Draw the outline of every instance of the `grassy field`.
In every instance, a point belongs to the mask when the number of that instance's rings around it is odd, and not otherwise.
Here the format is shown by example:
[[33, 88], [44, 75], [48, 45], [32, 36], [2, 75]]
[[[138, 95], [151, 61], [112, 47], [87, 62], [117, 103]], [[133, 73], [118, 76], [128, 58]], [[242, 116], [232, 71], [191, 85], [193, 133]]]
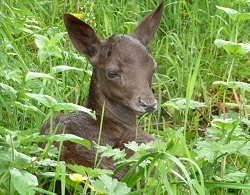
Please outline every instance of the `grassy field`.
[[[67, 12], [81, 15], [83, 20], [95, 28], [101, 38], [106, 38], [115, 33], [130, 33], [138, 21], [157, 6], [161, 2], [154, 0], [147, 1], [131, 0], [106, 0], [100, 1], [92, 0], [31, 0], [27, 1], [15, 0], [2, 0], [0, 7], [1, 18], [0, 23], [0, 194], [19, 194], [23, 195], [42, 194], [54, 194], [56, 180], [60, 180], [62, 192], [67, 188], [71, 194], [132, 194], [174, 194], [232, 194], [245, 195], [250, 194], [250, 0], [244, 0], [181, 0], [177, 1], [167, 0], [160, 26], [154, 39], [148, 49], [158, 64], [158, 69], [153, 82], [153, 89], [159, 103], [158, 112], [138, 118], [138, 126], [155, 135], [157, 142], [141, 146], [131, 143], [127, 146], [136, 152], [130, 160], [123, 159], [122, 152], [114, 151], [108, 147], [99, 147], [104, 156], [115, 156], [121, 166], [130, 165], [131, 169], [121, 182], [113, 179], [111, 171], [95, 169], [66, 164], [58, 160], [59, 151], [52, 146], [52, 142], [65, 140], [64, 136], [40, 136], [39, 132], [44, 121], [53, 115], [62, 112], [67, 112], [84, 108], [76, 105], [82, 105], [88, 93], [89, 82], [92, 69], [86, 59], [75, 50], [70, 42], [61, 17]], [[89, 145], [88, 141], [69, 137], [67, 139]], [[38, 143], [45, 140], [49, 141], [45, 149], [39, 148]], [[139, 186], [142, 179], [145, 183], [144, 187]], [[151, 149], [156, 152], [148, 153], [146, 149]]]

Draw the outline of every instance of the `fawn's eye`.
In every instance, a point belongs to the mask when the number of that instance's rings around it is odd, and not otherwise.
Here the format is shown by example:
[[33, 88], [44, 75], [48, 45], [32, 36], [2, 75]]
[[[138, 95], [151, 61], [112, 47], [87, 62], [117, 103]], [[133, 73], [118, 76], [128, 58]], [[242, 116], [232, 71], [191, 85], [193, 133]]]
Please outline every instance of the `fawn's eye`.
[[118, 75], [119, 77], [118, 73], [112, 70], [110, 70], [106, 72], [106, 75], [108, 79], [113, 79], [117, 77]]

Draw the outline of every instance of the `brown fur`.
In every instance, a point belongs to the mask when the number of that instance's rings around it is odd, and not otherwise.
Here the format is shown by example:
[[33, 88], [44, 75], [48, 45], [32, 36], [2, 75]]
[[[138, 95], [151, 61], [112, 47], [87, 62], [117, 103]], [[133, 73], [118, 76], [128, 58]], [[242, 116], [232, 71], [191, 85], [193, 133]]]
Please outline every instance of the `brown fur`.
[[[156, 64], [145, 47], [155, 34], [162, 14], [164, 2], [163, 2], [141, 22], [130, 35], [114, 35], [103, 41], [100, 41], [93, 29], [88, 25], [80, 20], [69, 14], [65, 14], [64, 19], [65, 25], [71, 40], [78, 51], [86, 55], [93, 66], [93, 73], [90, 84], [89, 95], [84, 106], [96, 111], [97, 120], [95, 120], [89, 115], [83, 112], [78, 112], [71, 114], [63, 114], [55, 116], [53, 120], [53, 128], [58, 127], [57, 134], [62, 133], [73, 134], [91, 141], [98, 142], [102, 108], [105, 103], [105, 108], [100, 145], [104, 145], [108, 144], [114, 148], [124, 149], [124, 144], [133, 141], [140, 143], [147, 143], [155, 139], [153, 136], [145, 132], [141, 131], [136, 132], [136, 115], [141, 115], [155, 111], [157, 105], [156, 100], [150, 88], [153, 74], [156, 68]], [[89, 167], [93, 167], [96, 153], [96, 149], [93, 147], [89, 150], [83, 146], [68, 141], [63, 143], [60, 159], [68, 163], [81, 165]], [[106, 158], [100, 163], [100, 168], [113, 169], [116, 168], [111, 159]], [[50, 122], [49, 120], [42, 126], [42, 134], [50, 134]], [[116, 176], [119, 180], [124, 176], [125, 172], [120, 172]], [[126, 150], [128, 157], [132, 155], [132, 151]]]

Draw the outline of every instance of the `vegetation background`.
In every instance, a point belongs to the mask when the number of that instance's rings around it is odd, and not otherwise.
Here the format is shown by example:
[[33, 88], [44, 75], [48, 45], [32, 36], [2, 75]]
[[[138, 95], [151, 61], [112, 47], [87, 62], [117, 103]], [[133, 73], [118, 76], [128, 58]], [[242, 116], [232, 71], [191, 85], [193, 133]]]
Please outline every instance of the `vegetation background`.
[[[250, 0], [178, 0], [166, 0], [163, 17], [157, 33], [149, 48], [159, 67], [154, 79], [153, 89], [159, 101], [159, 108], [157, 112], [138, 119], [138, 126], [158, 137], [158, 142], [140, 146], [132, 143], [127, 146], [136, 152], [132, 159], [126, 161], [121, 152], [112, 150], [108, 147], [98, 147], [104, 156], [113, 156], [121, 166], [130, 165], [131, 169], [121, 182], [111, 178], [113, 172], [106, 170], [92, 169], [66, 164], [57, 160], [60, 151], [52, 146], [52, 142], [70, 140], [88, 146], [88, 141], [72, 136], [43, 136], [39, 134], [41, 126], [46, 119], [62, 111], [85, 110], [82, 106], [88, 92], [89, 82], [92, 69], [85, 57], [76, 52], [69, 40], [62, 19], [63, 14], [67, 12], [75, 14], [94, 28], [103, 39], [115, 33], [129, 33], [142, 18], [160, 3], [155, 0], [146, 1], [132, 0], [101, 0], [74, 0], [1, 0], [0, 9], [1, 16], [0, 25], [0, 194], [54, 194], [56, 186], [55, 181], [60, 180], [62, 195], [67, 188], [71, 194], [212, 194], [250, 194], [250, 59]], [[38, 147], [38, 143], [45, 140], [49, 141], [44, 150]], [[147, 153], [146, 149], [156, 149], [154, 153]], [[144, 187], [139, 186], [142, 178], [145, 182]]]

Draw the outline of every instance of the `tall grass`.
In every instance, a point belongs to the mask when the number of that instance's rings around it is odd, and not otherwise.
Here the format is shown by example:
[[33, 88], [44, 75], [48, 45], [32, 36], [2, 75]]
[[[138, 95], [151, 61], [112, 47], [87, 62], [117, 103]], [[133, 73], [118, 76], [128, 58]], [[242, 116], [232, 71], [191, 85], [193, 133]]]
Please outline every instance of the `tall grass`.
[[[109, 0], [99, 1], [44, 0], [40, 1], [34, 0], [26, 1], [2, 0], [0, 7], [1, 16], [0, 25], [0, 161], [0, 194], [52, 194], [57, 187], [56, 180], [61, 180], [62, 195], [66, 187], [73, 194], [96, 194], [100, 193], [111, 194], [189, 194], [248, 194], [250, 190], [250, 147], [249, 143], [250, 109], [250, 58], [249, 54], [250, 10], [250, 2], [242, 0], [200, 1], [196, 0], [188, 1], [166, 1], [163, 17], [155, 38], [149, 45], [149, 50], [158, 64], [158, 69], [154, 79], [153, 88], [159, 103], [159, 110], [153, 114], [138, 119], [138, 126], [155, 135], [158, 141], [141, 147], [133, 143], [127, 146], [135, 151], [135, 156], [128, 161], [123, 158], [122, 152], [114, 151], [118, 160], [119, 166], [115, 172], [127, 166], [131, 166], [130, 170], [121, 182], [111, 179], [112, 172], [107, 170], [91, 169], [74, 165], [68, 165], [58, 160], [60, 151], [52, 146], [53, 140], [61, 142], [67, 138], [56, 136], [43, 137], [39, 135], [41, 126], [46, 119], [62, 111], [84, 109], [76, 105], [82, 105], [87, 96], [91, 72], [91, 67], [85, 58], [76, 52], [65, 33], [62, 18], [64, 12], [83, 14], [82, 19], [94, 27], [101, 38], [105, 38], [115, 33], [130, 33], [140, 19], [153, 9], [160, 2], [156, 1], [113, 1]], [[77, 179], [68, 175], [72, 172], [87, 176], [86, 180]], [[69, 136], [68, 139], [88, 146], [88, 141]], [[38, 143], [45, 140], [50, 141], [45, 150], [38, 147]], [[113, 152], [109, 147], [99, 149], [107, 155]], [[156, 152], [148, 153], [146, 149], [151, 149]], [[142, 188], [141, 179], [145, 184]], [[68, 107], [70, 102], [75, 104]], [[83, 181], [85, 185], [79, 185]]]

